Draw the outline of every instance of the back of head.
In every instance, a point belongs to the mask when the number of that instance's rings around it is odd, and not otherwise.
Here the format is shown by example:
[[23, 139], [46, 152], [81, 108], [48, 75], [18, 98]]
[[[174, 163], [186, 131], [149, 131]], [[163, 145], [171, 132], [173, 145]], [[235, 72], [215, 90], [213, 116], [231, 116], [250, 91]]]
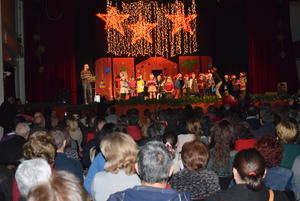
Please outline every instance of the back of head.
[[165, 130], [163, 126], [158, 122], [155, 122], [149, 126], [147, 130], [148, 137], [152, 138], [156, 137], [160, 137], [164, 134], [164, 130]]
[[18, 166], [15, 176], [19, 191], [20, 191], [21, 196], [26, 197], [30, 189], [35, 186], [41, 183], [48, 182], [51, 176], [51, 168], [49, 164], [48, 164], [46, 160], [39, 158], [35, 159], [27, 160], [23, 162]]
[[186, 123], [186, 131], [187, 129], [188, 133], [198, 135], [198, 136], [202, 135], [203, 132], [201, 126], [200, 120], [196, 118], [191, 118], [193, 119], [189, 119]]
[[283, 142], [288, 143], [293, 143], [295, 140], [297, 134], [297, 130], [296, 125], [288, 121], [281, 121], [276, 127], [276, 131], [277, 135]]
[[271, 135], [267, 135], [258, 139], [258, 140], [256, 143], [255, 147], [260, 153], [264, 158], [267, 167], [270, 168], [274, 167], [279, 166], [283, 157], [283, 148], [281, 145], [280, 141], [276, 139], [276, 137]]
[[238, 123], [233, 125], [233, 131], [234, 135], [233, 133], [235, 139], [246, 139], [250, 137], [251, 137], [251, 131], [249, 127], [249, 124], [246, 122], [240, 122]]
[[28, 142], [24, 144], [23, 149], [23, 154], [25, 158], [30, 159], [38, 158], [42, 158], [46, 160], [50, 163], [54, 161], [55, 154], [56, 152], [56, 148], [54, 144], [54, 140], [53, 137], [46, 132], [44, 131], [37, 131], [30, 136]]
[[157, 183], [163, 183], [168, 181], [170, 172], [172, 165], [172, 157], [171, 153], [167, 150], [166, 146], [161, 142], [155, 141], [150, 141], [145, 145], [143, 146], [138, 154], [138, 173], [142, 181], [148, 183], [152, 184]]
[[135, 114], [132, 114], [128, 115], [128, 125], [131, 126], [137, 126], [139, 122], [139, 116]]
[[164, 134], [162, 138], [162, 140], [164, 144], [169, 143], [173, 148], [177, 143], [177, 137], [175, 133], [171, 132], [168, 132], [164, 133]]
[[138, 151], [138, 147], [134, 140], [128, 135], [123, 133], [114, 133], [112, 134], [107, 136], [102, 140], [100, 145], [101, 151], [105, 158], [106, 158], [105, 169], [108, 172], [117, 173], [118, 171], [123, 169], [127, 175], [131, 175], [135, 173], [135, 167], [136, 159]]
[[208, 150], [205, 145], [201, 142], [197, 140], [193, 140], [195, 141], [188, 142], [183, 145], [181, 153], [181, 157], [185, 167], [189, 170], [192, 171], [199, 171], [205, 169], [206, 166], [209, 158], [209, 154]]
[[273, 123], [274, 121], [274, 113], [269, 109], [262, 109], [260, 112], [260, 117], [264, 124], [265, 123]]
[[63, 147], [64, 145], [64, 141], [66, 142], [68, 138], [67, 139], [66, 132], [65, 134], [62, 130], [56, 129], [55, 130], [51, 130], [49, 133], [53, 138], [54, 139], [54, 143], [56, 147], [56, 149], [59, 149]]
[[30, 126], [29, 128], [28, 124], [24, 123], [18, 123], [15, 129], [16, 134], [25, 138], [26, 140], [30, 132]]
[[[262, 189], [263, 185], [263, 179], [265, 174], [265, 170], [266, 168], [264, 159], [259, 152], [255, 149], [246, 149], [248, 150], [243, 150], [238, 153], [235, 158], [234, 161], [233, 167], [236, 169], [239, 176], [241, 180], [243, 180], [246, 184], [247, 188], [254, 191], [258, 191]], [[236, 180], [236, 176], [235, 174], [235, 178]]]
[[256, 107], [254, 106], [249, 106], [247, 109], [247, 115], [250, 116], [256, 116], [258, 113], [258, 111]]
[[49, 182], [36, 186], [30, 190], [30, 191], [27, 198], [28, 201], [83, 201], [87, 200], [86, 198], [86, 194], [83, 188], [82, 187], [80, 180], [70, 173], [65, 171], [58, 171], [54, 173]]

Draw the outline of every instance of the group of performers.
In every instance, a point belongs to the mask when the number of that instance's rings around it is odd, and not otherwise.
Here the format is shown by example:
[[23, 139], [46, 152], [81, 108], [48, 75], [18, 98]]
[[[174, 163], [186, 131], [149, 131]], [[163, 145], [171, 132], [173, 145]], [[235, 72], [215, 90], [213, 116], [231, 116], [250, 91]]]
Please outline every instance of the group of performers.
[[236, 99], [245, 97], [246, 92], [247, 80], [246, 73], [242, 72], [238, 75], [238, 79], [236, 75], [226, 75], [222, 78], [219, 74], [216, 67], [212, 67], [208, 72], [199, 74], [193, 73], [184, 75], [180, 73], [173, 77], [166, 75], [159, 75], [155, 77], [152, 73], [149, 77], [144, 78], [141, 74], [137, 74], [136, 80], [134, 76], [128, 78], [125, 72], [120, 72], [118, 76], [115, 79], [117, 91], [118, 90], [120, 99], [126, 99], [131, 97], [140, 96], [145, 97], [145, 99], [159, 99], [163, 97], [174, 98], [176, 99], [184, 97], [195, 96], [217, 96], [218, 98], [222, 98], [221, 92], [227, 95], [230, 95]]

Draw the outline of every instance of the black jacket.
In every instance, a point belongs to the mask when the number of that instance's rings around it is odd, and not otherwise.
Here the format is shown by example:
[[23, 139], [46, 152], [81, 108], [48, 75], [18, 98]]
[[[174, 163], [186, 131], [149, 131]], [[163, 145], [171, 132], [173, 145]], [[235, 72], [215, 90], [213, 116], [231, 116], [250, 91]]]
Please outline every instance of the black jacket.
[[16, 135], [13, 138], [8, 140], [1, 143], [0, 144], [0, 164], [5, 165], [14, 164], [18, 164], [18, 162], [23, 156], [23, 146], [26, 142], [26, 139], [20, 136]]

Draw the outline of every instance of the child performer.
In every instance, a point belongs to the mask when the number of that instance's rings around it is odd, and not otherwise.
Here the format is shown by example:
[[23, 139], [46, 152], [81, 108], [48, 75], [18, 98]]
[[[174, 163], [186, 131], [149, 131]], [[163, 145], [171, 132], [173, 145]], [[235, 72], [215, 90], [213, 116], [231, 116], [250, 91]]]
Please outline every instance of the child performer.
[[197, 84], [196, 74], [193, 72], [191, 75], [191, 79], [189, 81], [189, 88], [191, 95], [197, 96], [199, 95], [198, 82]]
[[183, 84], [183, 88], [182, 86], [183, 90], [183, 95], [184, 97], [188, 97], [189, 95], [189, 75], [187, 74], [184, 75]]
[[182, 74], [180, 73], [176, 76], [175, 77], [176, 79], [174, 84], [175, 94], [175, 99], [176, 99], [180, 98], [181, 94], [182, 86], [181, 80], [182, 82]]
[[166, 81], [164, 85], [164, 89], [166, 94], [166, 97], [170, 98], [172, 94], [174, 91], [174, 86], [172, 78], [169, 76], [168, 76]]
[[148, 87], [149, 98], [152, 99], [156, 98], [156, 90], [157, 92], [156, 86], [156, 82], [155, 78], [153, 74], [150, 74], [149, 79], [147, 83]]
[[240, 77], [238, 81], [239, 86], [240, 90], [240, 96], [242, 100], [244, 98], [246, 94], [246, 90], [247, 80], [246, 73], [244, 72], [240, 72], [240, 76], [239, 74]]
[[125, 76], [123, 75], [120, 79], [120, 93], [121, 99], [125, 100], [126, 99], [126, 95], [127, 95], [129, 91], [128, 88], [128, 83]]
[[129, 82], [129, 87], [130, 97], [132, 97], [136, 96], [136, 91], [137, 83], [134, 77], [135, 76], [131, 76], [131, 78]]
[[232, 92], [232, 96], [236, 99], [238, 98], [239, 94], [239, 90], [238, 81], [236, 79], [236, 75], [232, 75], [231, 78]]
[[230, 80], [230, 75], [224, 75], [224, 81], [225, 79], [224, 88], [224, 92], [226, 92], [227, 91], [231, 96], [232, 92], [232, 86]]
[[200, 96], [204, 96], [204, 93], [206, 85], [206, 80], [204, 78], [204, 74], [202, 73], [199, 74], [198, 87], [200, 95]]
[[137, 77], [137, 90], [138, 96], [143, 96], [144, 90], [144, 86], [145, 84], [141, 74], [140, 73]]
[[160, 99], [162, 97], [163, 91], [163, 84], [164, 86], [163, 80], [161, 75], [158, 75], [157, 78], [157, 83], [156, 81], [157, 87], [157, 99]]

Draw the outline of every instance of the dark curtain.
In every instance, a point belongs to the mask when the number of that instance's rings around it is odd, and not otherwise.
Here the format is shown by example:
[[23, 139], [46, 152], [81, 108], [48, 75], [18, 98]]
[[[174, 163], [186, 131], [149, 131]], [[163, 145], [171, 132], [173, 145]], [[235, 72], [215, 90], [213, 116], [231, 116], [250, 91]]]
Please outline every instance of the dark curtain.
[[248, 32], [249, 71], [249, 75], [250, 81], [249, 85], [251, 93], [263, 93], [269, 91], [277, 91], [277, 83], [281, 81], [286, 81], [291, 92], [294, 92], [298, 89], [297, 74], [295, 62], [292, 51], [292, 47], [289, 16], [289, 4], [288, 0], [246, 0], [246, 9]]
[[73, 104], [77, 102], [77, 77], [78, 73], [76, 69], [75, 54], [75, 4], [73, 0], [26, 0], [24, 3], [25, 39], [26, 81], [26, 88], [27, 100], [31, 102], [47, 102], [60, 101], [63, 92], [68, 91]]

